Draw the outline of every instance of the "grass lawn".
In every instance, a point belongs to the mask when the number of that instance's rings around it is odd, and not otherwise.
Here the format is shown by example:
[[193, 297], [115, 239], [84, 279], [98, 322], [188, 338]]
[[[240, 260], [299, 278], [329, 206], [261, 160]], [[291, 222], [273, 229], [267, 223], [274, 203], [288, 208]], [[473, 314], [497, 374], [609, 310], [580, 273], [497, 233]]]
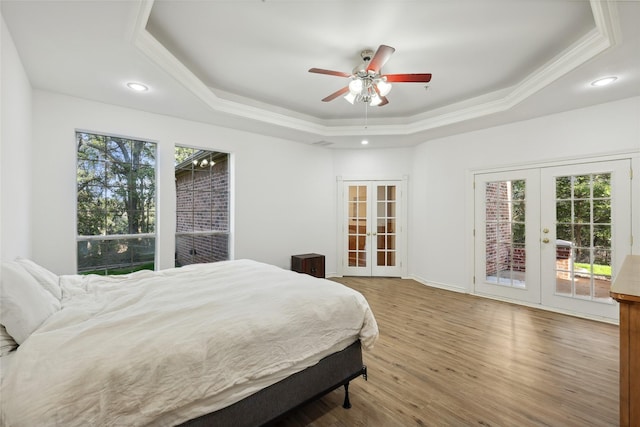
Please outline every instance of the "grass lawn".
[[581, 269], [586, 270], [591, 272], [595, 275], [602, 276], [611, 276], [611, 266], [594, 264], [593, 267], [593, 272], [590, 264], [582, 263], [574, 263], [575, 269]]

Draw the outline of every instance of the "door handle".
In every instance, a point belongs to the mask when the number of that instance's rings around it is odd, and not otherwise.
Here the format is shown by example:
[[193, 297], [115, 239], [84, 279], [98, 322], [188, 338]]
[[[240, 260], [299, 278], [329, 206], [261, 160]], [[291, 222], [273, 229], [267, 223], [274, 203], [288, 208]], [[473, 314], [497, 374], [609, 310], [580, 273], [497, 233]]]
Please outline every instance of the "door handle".
[[545, 243], [549, 243], [549, 239], [547, 238], [545, 238], [541, 240], [543, 241], [541, 242]]

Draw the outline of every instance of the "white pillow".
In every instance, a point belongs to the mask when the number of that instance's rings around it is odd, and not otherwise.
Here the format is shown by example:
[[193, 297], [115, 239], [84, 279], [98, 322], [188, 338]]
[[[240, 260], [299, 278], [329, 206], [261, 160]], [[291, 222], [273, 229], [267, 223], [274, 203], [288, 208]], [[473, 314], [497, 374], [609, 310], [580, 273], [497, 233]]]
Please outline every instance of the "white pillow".
[[18, 344], [22, 344], [48, 317], [60, 309], [60, 301], [56, 299], [39, 284], [17, 261], [9, 262], [2, 262], [0, 292], [0, 323], [4, 325], [7, 331]]
[[61, 300], [62, 293], [59, 284], [59, 278], [57, 275], [29, 259], [18, 257], [16, 261], [21, 264], [26, 271], [30, 274], [48, 291], [57, 299]]
[[0, 324], [0, 357], [8, 354], [12, 351], [16, 349], [18, 346], [14, 339], [11, 337], [4, 326]]

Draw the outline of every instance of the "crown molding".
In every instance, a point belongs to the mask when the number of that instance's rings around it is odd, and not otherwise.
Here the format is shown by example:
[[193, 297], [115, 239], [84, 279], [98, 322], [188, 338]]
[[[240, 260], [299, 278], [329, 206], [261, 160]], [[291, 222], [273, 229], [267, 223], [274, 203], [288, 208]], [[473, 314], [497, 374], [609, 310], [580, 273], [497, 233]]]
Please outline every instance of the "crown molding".
[[621, 30], [615, 2], [591, 0], [590, 4], [594, 17], [595, 27], [583, 37], [513, 86], [412, 116], [403, 123], [387, 124], [368, 124], [365, 130], [362, 125], [334, 125], [329, 121], [317, 119], [313, 117], [301, 118], [299, 113], [293, 112], [287, 114], [220, 98], [190, 70], [145, 29], [155, 0], [140, 0], [138, 13], [132, 32], [132, 43], [159, 67], [173, 77], [214, 111], [314, 135], [320, 137], [359, 136], [365, 132], [369, 135], [411, 135], [505, 111], [510, 109], [555, 81], [621, 41]]

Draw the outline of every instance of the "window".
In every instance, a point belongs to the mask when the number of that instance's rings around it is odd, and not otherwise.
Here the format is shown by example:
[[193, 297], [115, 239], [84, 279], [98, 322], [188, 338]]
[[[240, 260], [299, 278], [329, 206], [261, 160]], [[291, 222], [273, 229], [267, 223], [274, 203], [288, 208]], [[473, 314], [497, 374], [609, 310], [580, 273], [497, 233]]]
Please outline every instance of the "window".
[[156, 179], [156, 143], [76, 131], [77, 157], [77, 252], [79, 273], [110, 274], [123, 274], [142, 269], [154, 269], [156, 220], [156, 199], [155, 195]]
[[175, 152], [176, 214], [176, 238], [175, 263], [177, 267], [189, 264], [229, 260], [229, 175], [228, 154], [177, 146]]
[[[611, 173], [599, 173], [556, 177], [556, 228], [558, 261], [556, 263], [556, 294], [610, 303], [612, 300], [609, 294], [612, 276], [612, 220]], [[565, 255], [560, 257], [561, 252]]]
[[486, 221], [486, 281], [502, 285], [521, 288], [525, 286], [524, 277], [526, 270], [525, 213], [525, 198], [526, 180], [514, 180], [512, 181], [501, 181], [487, 182], [485, 191]]

